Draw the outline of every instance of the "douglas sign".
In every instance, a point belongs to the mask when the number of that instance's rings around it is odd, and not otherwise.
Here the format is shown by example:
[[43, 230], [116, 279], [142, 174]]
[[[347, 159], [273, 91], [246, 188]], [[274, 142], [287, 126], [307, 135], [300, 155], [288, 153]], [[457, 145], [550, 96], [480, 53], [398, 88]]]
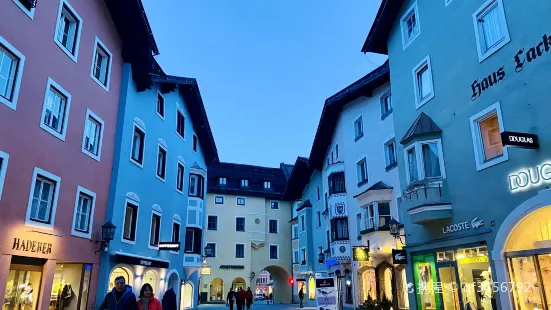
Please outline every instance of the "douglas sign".
[[512, 192], [521, 190], [533, 186], [541, 185], [542, 183], [551, 181], [551, 163], [545, 163], [541, 165], [533, 168], [523, 170], [515, 173], [508, 176], [509, 187]]

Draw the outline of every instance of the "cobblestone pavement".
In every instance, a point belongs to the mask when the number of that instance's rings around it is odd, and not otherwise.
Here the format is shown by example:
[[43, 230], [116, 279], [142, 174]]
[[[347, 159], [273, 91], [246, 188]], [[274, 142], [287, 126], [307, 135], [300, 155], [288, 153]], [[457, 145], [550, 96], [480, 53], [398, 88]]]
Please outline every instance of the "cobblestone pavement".
[[[314, 307], [308, 307], [300, 308], [298, 304], [269, 304], [269, 305], [264, 302], [259, 302], [252, 305], [250, 310], [272, 310], [295, 309], [310, 310], [317, 309]], [[199, 306], [199, 310], [219, 310], [230, 309], [224, 304], [203, 304]], [[234, 310], [236, 310], [236, 308], [234, 305]]]

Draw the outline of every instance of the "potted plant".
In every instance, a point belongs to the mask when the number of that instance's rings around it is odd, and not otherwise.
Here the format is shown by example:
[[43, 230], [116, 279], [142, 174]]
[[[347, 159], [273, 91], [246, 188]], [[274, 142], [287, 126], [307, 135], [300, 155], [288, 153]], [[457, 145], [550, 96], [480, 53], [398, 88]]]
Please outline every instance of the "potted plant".
[[383, 294], [383, 297], [379, 305], [381, 310], [390, 310], [392, 307], [392, 302], [387, 298], [385, 294]]
[[364, 301], [363, 305], [360, 307], [367, 310], [377, 310], [379, 309], [377, 303], [378, 302], [370, 297], [372, 296], [368, 296], [368, 299]]

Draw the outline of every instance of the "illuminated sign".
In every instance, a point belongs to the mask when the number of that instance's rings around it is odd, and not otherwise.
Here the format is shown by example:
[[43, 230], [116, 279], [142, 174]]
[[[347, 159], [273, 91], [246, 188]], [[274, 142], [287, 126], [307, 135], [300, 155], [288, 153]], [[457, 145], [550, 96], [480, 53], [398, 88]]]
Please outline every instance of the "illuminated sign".
[[243, 265], [222, 265], [218, 268], [225, 269], [243, 269], [246, 267]]
[[539, 148], [538, 138], [536, 134], [523, 133], [511, 132], [505, 131], [501, 133], [502, 145], [505, 146], [519, 147], [522, 148], [535, 149]]
[[396, 264], [407, 264], [407, 255], [406, 250], [399, 250], [393, 249], [392, 251], [392, 255], [393, 263]]
[[159, 250], [165, 250], [176, 251], [176, 252], [180, 250], [180, 243], [178, 242], [159, 242], [159, 246], [158, 244]]
[[201, 274], [206, 275], [210, 275], [211, 273], [211, 268], [209, 267], [203, 267], [201, 271]]
[[487, 263], [488, 261], [488, 256], [481, 256], [477, 257], [466, 257], [457, 259], [458, 263], [463, 264], [468, 264], [483, 263]]
[[545, 182], [551, 181], [551, 163], [545, 163], [540, 166], [536, 166], [535, 168], [526, 169], [510, 175], [508, 177], [510, 191], [517, 191], [528, 188], [531, 186], [536, 186], [540, 185]]
[[144, 258], [135, 256], [119, 254], [115, 254], [115, 261], [120, 263], [124, 263], [130, 265], [139, 265], [148, 267], [167, 268], [169, 267], [169, 262], [167, 261], [162, 261], [149, 258]]
[[12, 245], [12, 250], [22, 251], [26, 252], [46, 254], [51, 254], [52, 252], [52, 244], [48, 243], [28, 240], [24, 240], [19, 238], [14, 238], [13, 247]]
[[369, 247], [367, 246], [353, 246], [353, 261], [358, 261], [362, 262], [369, 261]]
[[465, 230], [476, 229], [484, 225], [484, 221], [479, 219], [480, 218], [476, 217], [471, 220], [471, 222], [467, 221], [462, 222], [448, 225], [444, 227], [443, 228], [443, 234], [444, 234], [463, 231]]

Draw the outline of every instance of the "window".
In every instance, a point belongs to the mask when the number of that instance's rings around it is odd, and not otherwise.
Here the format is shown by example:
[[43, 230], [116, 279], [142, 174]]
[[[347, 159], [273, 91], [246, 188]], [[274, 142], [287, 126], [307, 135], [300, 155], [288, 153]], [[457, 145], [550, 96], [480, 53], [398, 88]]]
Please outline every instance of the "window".
[[35, 168], [33, 174], [33, 182], [31, 188], [31, 195], [27, 210], [26, 225], [31, 226], [48, 229], [53, 229], [59, 191], [59, 184], [61, 179], [57, 176], [38, 168]]
[[240, 206], [245, 206], [245, 198], [239, 197], [237, 197], [236, 200], [237, 205]]
[[131, 160], [135, 163], [141, 167], [143, 164], [144, 151], [145, 137], [145, 130], [144, 130], [140, 128], [134, 122], [134, 128], [132, 144], [131, 149]]
[[302, 215], [300, 217], [300, 230], [301, 232], [305, 231], [305, 217], [306, 216]]
[[34, 18], [34, 13], [35, 9], [36, 8], [32, 7], [32, 1], [26, 0], [13, 0], [14, 2], [31, 20]]
[[226, 185], [227, 183], [227, 179], [222, 177], [220, 178], [219, 179], [219, 185]]
[[91, 78], [99, 84], [104, 90], [109, 91], [110, 72], [111, 70], [112, 56], [110, 52], [102, 42], [96, 36], [95, 42], [94, 57], [92, 65], [91, 74]]
[[335, 146], [335, 153], [336, 157], [334, 158], [338, 159], [339, 155], [339, 148], [337, 143]]
[[349, 239], [348, 232], [348, 223], [347, 218], [336, 218], [331, 221], [331, 228], [332, 238], [330, 238], [334, 241], [339, 240], [347, 240]]
[[278, 259], [279, 257], [279, 246], [277, 245], [270, 245], [269, 248], [269, 258], [272, 259]]
[[379, 202], [377, 203], [378, 211], [378, 227], [381, 228], [388, 228], [388, 225], [391, 219], [390, 208], [390, 203], [388, 202]]
[[185, 168], [183, 164], [179, 161], [178, 160], [177, 167], [177, 173], [176, 190], [181, 193], [183, 192], [184, 182], [184, 178]]
[[163, 181], [165, 181], [166, 175], [166, 160], [167, 152], [159, 143], [158, 148], [157, 164], [156, 173], [157, 177]]
[[63, 141], [65, 141], [66, 130], [71, 100], [71, 95], [58, 84], [50, 78], [48, 78], [46, 92], [44, 100], [40, 127]]
[[369, 204], [366, 209], [366, 229], [374, 229], [375, 227], [375, 219], [374, 204]]
[[210, 255], [207, 257], [216, 257], [216, 244], [214, 243], [206, 243], [206, 247], [210, 249]]
[[235, 230], [240, 232], [244, 232], [245, 230], [245, 218], [243, 217], [237, 217], [236, 220], [236, 226]]
[[184, 252], [189, 253], [193, 253], [195, 249], [195, 230], [190, 228], [187, 228], [186, 230], [185, 241]]
[[248, 187], [249, 185], [249, 181], [246, 179], [242, 179], [241, 182], [241, 187]]
[[402, 209], [402, 199], [401, 197], [397, 197], [396, 200], [397, 209], [398, 215], [398, 219], [399, 223], [404, 223], [403, 217], [402, 214], [403, 214]]
[[361, 214], [356, 214], [356, 231], [358, 239], [361, 239]]
[[131, 203], [127, 201], [125, 211], [124, 223], [123, 228], [123, 241], [125, 240], [135, 242], [136, 238], [136, 230], [138, 211], [138, 206]]
[[194, 133], [193, 135], [193, 139], [192, 143], [193, 151], [197, 153], [198, 147], [198, 139], [196, 135]]
[[77, 61], [79, 43], [82, 24], [82, 20], [79, 16], [66, 0], [61, 0], [58, 15], [58, 21], [56, 25], [55, 36], [54, 42], [74, 61]]
[[157, 94], [157, 102], [156, 111], [159, 116], [163, 119], [164, 119], [165, 113], [165, 102], [164, 98], [159, 91]]
[[279, 209], [279, 202], [277, 201], [271, 201], [270, 208], [273, 209]]
[[78, 186], [76, 196], [75, 207], [73, 219], [73, 224], [72, 235], [87, 238], [91, 238], [91, 228], [93, 223], [94, 213], [95, 200], [96, 194], [82, 187]]
[[302, 260], [301, 264], [305, 265], [306, 263], [306, 250], [305, 248], [301, 248], [300, 250], [301, 252], [301, 256]]
[[331, 163], [332, 163], [336, 162], [334, 160], [334, 153], [332, 150], [330, 154], [331, 154], [330, 158], [331, 156]]
[[329, 195], [332, 195], [338, 193], [342, 193], [346, 192], [345, 185], [345, 183], [344, 172], [336, 172], [331, 174], [328, 178], [329, 191]]
[[357, 163], [357, 170], [358, 186], [367, 183], [368, 181], [367, 167], [366, 158], [364, 158]]
[[401, 25], [402, 37], [403, 49], [407, 48], [413, 41], [420, 33], [419, 15], [418, 13], [417, 2], [415, 2], [406, 12], [401, 19]]
[[185, 135], [185, 118], [183, 114], [183, 112], [178, 109], [177, 110], [177, 120], [176, 129], [177, 133], [180, 137], [184, 139], [185, 138], [184, 133]]
[[477, 50], [479, 59], [479, 63], [483, 61], [509, 42], [510, 39], [503, 6], [502, 0], [489, 0], [473, 14], [473, 21], [475, 29], [475, 35], [477, 43]]
[[385, 119], [387, 116], [391, 114], [393, 110], [392, 107], [392, 101], [391, 92], [389, 91], [387, 92], [381, 96], [381, 119]]
[[293, 264], [298, 264], [299, 262], [299, 251], [297, 250], [293, 250]]
[[385, 152], [386, 170], [387, 171], [397, 166], [396, 151], [395, 139], [393, 139], [385, 143], [384, 148]]
[[276, 234], [278, 234], [278, 220], [276, 219], [270, 219], [269, 222], [269, 233]]
[[292, 239], [297, 239], [298, 237], [298, 225], [294, 224], [296, 225], [292, 225]]
[[172, 236], [171, 241], [175, 243], [179, 243], [180, 241], [180, 223], [174, 221], [173, 224], [172, 232]]
[[413, 71], [416, 108], [419, 108], [425, 104], [433, 98], [434, 98], [434, 94], [432, 72], [430, 58], [430, 56], [426, 56], [412, 71]]
[[321, 227], [321, 212], [319, 211], [316, 212], [317, 216], [317, 220], [318, 226], [316, 227]]
[[215, 204], [224, 204], [224, 197], [222, 196], [215, 196]]
[[264, 189], [271, 189], [271, 182], [269, 181], [265, 181], [264, 184]]
[[508, 160], [508, 153], [507, 149], [502, 146], [501, 133], [503, 130], [502, 118], [501, 114], [500, 103], [498, 102], [478, 113], [470, 118], [471, 128], [477, 171], [481, 170]]
[[154, 212], [153, 211], [151, 219], [150, 234], [149, 245], [152, 247], [158, 247], [159, 243], [160, 230], [161, 222], [161, 215]]
[[82, 150], [83, 153], [98, 161], [100, 160], [101, 155], [102, 143], [104, 124], [103, 120], [91, 111], [87, 109], [84, 131]]
[[439, 138], [438, 140], [425, 141], [417, 142], [410, 146], [405, 151], [405, 160], [408, 166], [406, 172], [408, 183], [419, 180], [425, 180], [445, 178], [445, 173], [441, 142]]
[[12, 109], [15, 110], [17, 102], [20, 86], [25, 59], [26, 58], [0, 35], [0, 102]]
[[235, 247], [235, 258], [244, 258], [245, 256], [245, 248], [244, 244], [236, 244]]
[[453, 0], [444, 0], [446, 8]]
[[316, 189], [317, 201], [320, 201], [321, 198], [320, 193], [320, 187], [318, 186], [316, 186]]
[[5, 180], [8, 165], [9, 155], [7, 153], [0, 151], [0, 200], [1, 200], [3, 188]]
[[202, 199], [204, 196], [204, 180], [203, 176], [195, 174], [190, 173], [189, 188], [189, 196], [193, 197], [197, 197]]
[[363, 136], [363, 120], [361, 115], [360, 117], [358, 117], [354, 123], [355, 140], [357, 141], [359, 139]]
[[218, 217], [213, 215], [209, 215], [207, 218], [207, 230], [217, 230], [218, 222]]

